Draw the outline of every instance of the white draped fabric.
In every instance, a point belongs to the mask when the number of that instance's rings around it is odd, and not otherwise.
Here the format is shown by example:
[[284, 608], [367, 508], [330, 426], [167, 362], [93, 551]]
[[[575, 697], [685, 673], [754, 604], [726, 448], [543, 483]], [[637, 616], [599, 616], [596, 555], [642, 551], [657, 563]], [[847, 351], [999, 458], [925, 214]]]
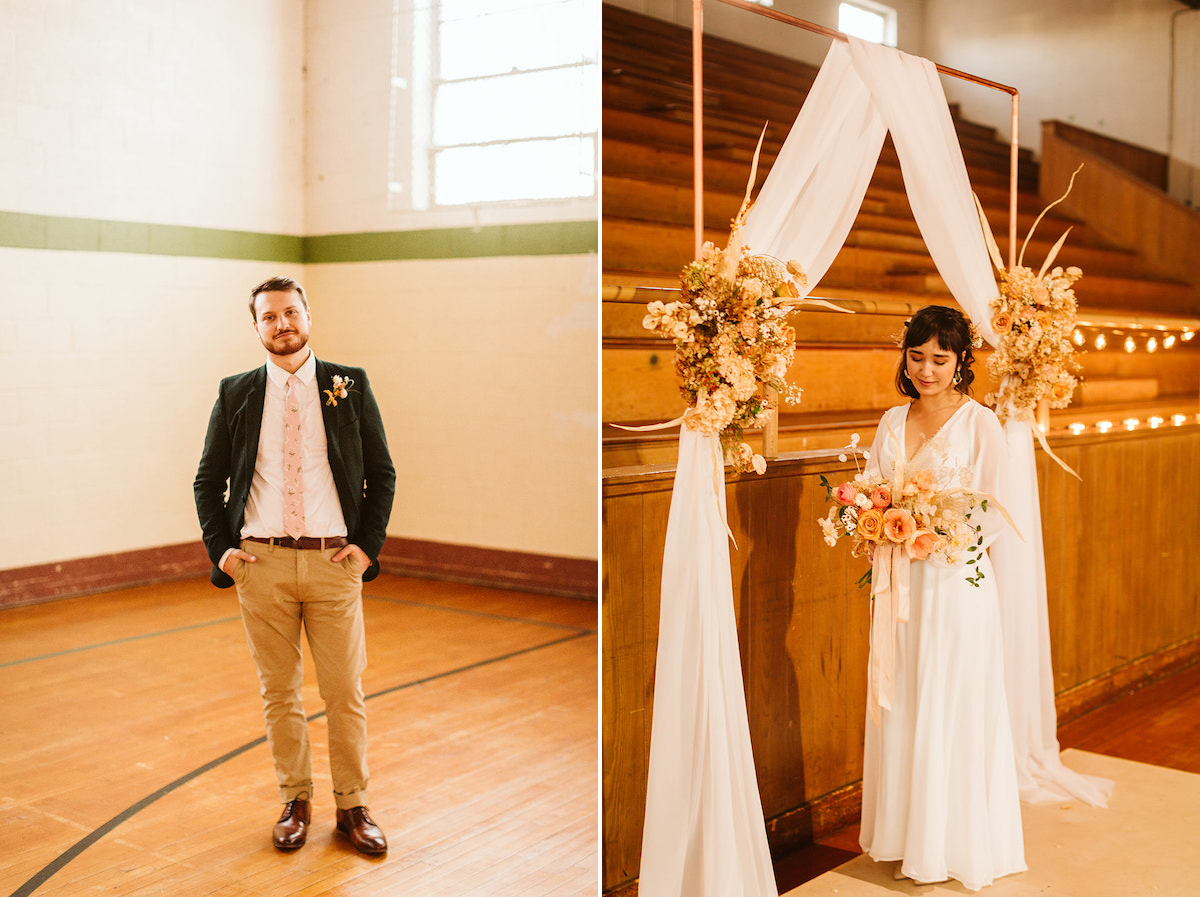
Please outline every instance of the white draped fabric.
[[[869, 99], [866, 120], [856, 114], [858, 130], [874, 135], [878, 118], [892, 134], [913, 213], [933, 260], [956, 300], [993, 347], [999, 341], [991, 328], [989, 303], [998, 292], [957, 137], [935, 66], [929, 61], [851, 37], [848, 46], [835, 41], [817, 80], [829, 69], [850, 108], [861, 109], [865, 93]], [[1113, 783], [1077, 775], [1060, 764], [1057, 738], [1037, 479], [1030, 424], [1012, 420], [1006, 427], [1009, 446], [1009, 494], [1000, 498], [1011, 511], [1025, 540], [1006, 533], [991, 550], [1005, 560], [996, 564], [1001, 593], [1006, 680], [1022, 800], [1045, 800], [1072, 796], [1103, 807]], [[854, 216], [835, 203], [838, 231], [823, 241], [812, 241], [798, 226], [780, 222], [782, 208], [819, 220], [824, 197], [839, 193], [837, 184], [812, 184], [812, 171], [840, 180], [842, 193], [862, 198], [861, 186], [877, 159], [846, 153], [831, 161], [810, 159], [834, 142], [820, 133], [821, 121], [809, 116], [807, 100], [743, 228], [743, 241], [754, 249], [783, 259], [818, 260], [808, 281], [813, 284], [829, 269], [828, 242], [843, 243]], [[839, 97], [822, 94], [822, 108], [839, 105]]]
[[722, 452], [716, 437], [704, 437], [685, 427], [681, 429], [679, 456], [670, 509], [663, 562], [660, 620], [639, 894], [649, 897], [773, 897], [777, 894], [752, 755], [733, 603], [728, 537], [724, 512], [725, 496]]
[[[639, 891], [651, 897], [753, 897], [776, 894], [751, 752], [740, 665], [724, 517], [723, 473], [714, 439], [701, 437], [683, 427], [680, 451], [665, 545], [660, 632]], [[801, 263], [812, 286], [827, 272], [854, 222], [888, 131], [892, 133], [913, 212], [933, 259], [955, 298], [993, 346], [997, 340], [991, 329], [988, 302], [998, 294], [962, 157], [936, 69], [925, 60], [852, 38], [848, 45], [835, 41], [742, 230], [741, 239], [755, 252]], [[1007, 692], [1022, 799], [1032, 800], [1067, 794], [1103, 806], [1112, 783], [1078, 776], [1059, 763], [1049, 646], [1043, 552], [1031, 432], [1027, 424], [1009, 423], [1009, 492], [1001, 497], [1027, 541], [1005, 534], [992, 547], [1002, 612]]]

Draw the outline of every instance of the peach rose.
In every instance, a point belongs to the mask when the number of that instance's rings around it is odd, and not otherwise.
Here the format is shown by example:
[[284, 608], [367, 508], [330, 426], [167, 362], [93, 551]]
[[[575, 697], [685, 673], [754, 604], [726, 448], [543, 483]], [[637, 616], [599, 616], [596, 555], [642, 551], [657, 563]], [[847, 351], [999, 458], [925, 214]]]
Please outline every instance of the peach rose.
[[884, 484], [876, 487], [871, 491], [870, 498], [871, 502], [874, 508], [883, 509], [891, 505], [891, 497], [890, 488]]
[[1052, 388], [1051, 393], [1051, 400], [1058, 402], [1063, 402], [1068, 400], [1073, 393], [1073, 389], [1069, 384], [1060, 382], [1055, 384]]
[[880, 541], [884, 523], [883, 513], [876, 509], [872, 509], [862, 512], [859, 516], [857, 526], [858, 534], [868, 541]]
[[834, 495], [837, 500], [843, 504], [848, 505], [854, 505], [857, 493], [851, 483], [847, 482], [838, 486], [835, 491]]
[[944, 545], [944, 540], [934, 532], [927, 530], [920, 530], [914, 537], [909, 547], [909, 552], [912, 559], [917, 560], [924, 560], [929, 554], [938, 552]]
[[1010, 331], [1013, 323], [1011, 315], [1005, 312], [1001, 312], [992, 317], [990, 324], [994, 332], [1001, 335]]
[[916, 522], [910, 513], [904, 509], [891, 508], [883, 513], [883, 527], [884, 535], [891, 541], [897, 543], [906, 543], [915, 535], [917, 527]]

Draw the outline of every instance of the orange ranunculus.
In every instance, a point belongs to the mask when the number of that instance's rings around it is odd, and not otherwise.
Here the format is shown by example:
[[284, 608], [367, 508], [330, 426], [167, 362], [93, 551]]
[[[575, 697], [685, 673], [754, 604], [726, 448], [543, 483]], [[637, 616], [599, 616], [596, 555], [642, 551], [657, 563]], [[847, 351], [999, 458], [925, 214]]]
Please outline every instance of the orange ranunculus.
[[1006, 312], [1001, 312], [993, 316], [990, 323], [993, 331], [999, 335], [1002, 335], [1010, 331], [1013, 323], [1012, 316]]
[[909, 547], [910, 557], [915, 560], [923, 560], [930, 554], [938, 551], [944, 546], [944, 540], [931, 530], [922, 530], [916, 533]]
[[908, 511], [902, 509], [892, 508], [883, 513], [883, 527], [884, 535], [891, 541], [897, 543], [906, 543], [915, 533], [917, 528], [916, 521]]
[[874, 508], [879, 509], [890, 507], [892, 499], [890, 489], [887, 485], [879, 485], [872, 489], [870, 499]]
[[858, 518], [857, 527], [858, 534], [867, 540], [876, 542], [881, 540], [882, 531], [884, 526], [884, 518], [882, 512], [873, 508], [861, 513]]

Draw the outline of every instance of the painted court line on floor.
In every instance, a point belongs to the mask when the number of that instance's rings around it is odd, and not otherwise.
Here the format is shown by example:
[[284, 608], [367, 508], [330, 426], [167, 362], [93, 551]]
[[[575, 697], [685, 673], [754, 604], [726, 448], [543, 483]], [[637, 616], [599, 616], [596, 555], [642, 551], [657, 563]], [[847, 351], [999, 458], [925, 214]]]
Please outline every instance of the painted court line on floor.
[[[105, 823], [64, 851], [10, 895], [10, 897], [29, 897], [50, 878], [87, 849], [123, 823], [151, 805], [194, 779], [265, 743], [266, 737], [262, 736], [237, 748], [182, 776], [155, 792], [143, 798]], [[584, 631], [452, 669], [390, 687], [365, 696], [367, 701], [431, 682], [455, 676], [541, 650], [554, 647], [595, 633]], [[325, 711], [320, 711], [306, 718], [311, 722], [325, 716]]]

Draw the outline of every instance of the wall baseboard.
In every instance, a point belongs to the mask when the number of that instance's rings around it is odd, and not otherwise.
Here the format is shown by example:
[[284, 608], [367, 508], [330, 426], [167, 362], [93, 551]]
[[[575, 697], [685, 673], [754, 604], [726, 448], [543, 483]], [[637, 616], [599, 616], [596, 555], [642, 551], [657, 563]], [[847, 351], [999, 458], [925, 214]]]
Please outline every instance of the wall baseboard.
[[[598, 561], [568, 558], [418, 540], [388, 537], [380, 559], [383, 572], [465, 582], [480, 585], [597, 600], [598, 591]], [[202, 543], [198, 541], [17, 568], [0, 570], [0, 608], [29, 605], [80, 595], [207, 575], [211, 566]]]
[[207, 577], [211, 566], [202, 545], [199, 541], [63, 561], [0, 571], [0, 608], [42, 603], [63, 598], [203, 575]]
[[428, 578], [451, 580], [488, 586], [598, 600], [598, 561], [536, 554], [388, 536], [379, 559], [384, 572]]
[[1148, 655], [1107, 671], [1092, 679], [1056, 694], [1055, 699], [1057, 718], [1060, 726], [1108, 703], [1131, 688], [1141, 687], [1171, 674], [1200, 660], [1200, 636], [1193, 636]]

